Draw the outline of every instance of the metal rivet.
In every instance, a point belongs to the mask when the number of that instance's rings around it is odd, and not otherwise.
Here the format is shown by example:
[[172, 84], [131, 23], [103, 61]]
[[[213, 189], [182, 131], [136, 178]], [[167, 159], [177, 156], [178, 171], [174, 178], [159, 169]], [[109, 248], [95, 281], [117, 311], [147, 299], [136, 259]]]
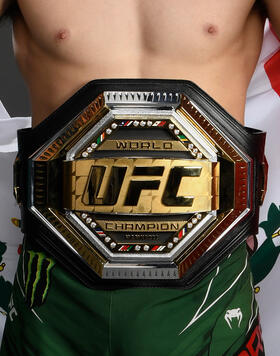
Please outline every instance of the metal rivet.
[[86, 220], [86, 223], [89, 224], [92, 222], [92, 218], [88, 217]]
[[175, 129], [174, 132], [175, 135], [179, 135], [180, 131], [177, 129]]
[[108, 129], [107, 127], [106, 132], [109, 136], [112, 132], [113, 131], [109, 128]]
[[110, 245], [110, 246], [113, 250], [116, 246], [116, 243], [114, 242], [113, 241]]
[[173, 240], [174, 243], [176, 243], [180, 240], [179, 239], [178, 237], [174, 237]]
[[139, 124], [139, 121], [134, 121], [133, 124], [136, 128]]
[[147, 126], [152, 126], [153, 122], [152, 124], [152, 121], [147, 121]]
[[173, 243], [169, 242], [167, 245], [168, 249], [174, 248], [173, 247]]
[[85, 213], [84, 213], [81, 215], [83, 219], [86, 219], [88, 215]]
[[192, 218], [192, 223], [195, 224], [196, 224], [198, 220], [196, 219], [198, 218]]
[[135, 248], [136, 251], [140, 251], [141, 250], [141, 246], [140, 245], [136, 245]]
[[113, 128], [111, 129], [116, 129], [118, 125], [116, 123], [112, 123], [111, 127]]
[[171, 122], [168, 126], [169, 129], [172, 130], [174, 129], [174, 124], [171, 124]]
[[144, 245], [143, 249], [145, 250], [143, 251], [149, 251], [149, 247], [150, 248], [148, 245]]
[[193, 224], [192, 223], [188, 223], [187, 226], [188, 228], [192, 228], [193, 226]]
[[201, 214], [197, 214], [196, 218], [197, 216], [197, 220], [198, 218], [199, 220], [203, 217], [202, 216]]
[[88, 153], [90, 153], [94, 150], [90, 147], [88, 147], [87, 150]]
[[105, 240], [106, 244], [107, 243], [111, 241], [111, 238], [108, 236], [106, 236], [104, 240]]
[[86, 158], [87, 156], [88, 158], [88, 153], [87, 152], [83, 152], [82, 155], [82, 156]]
[[197, 154], [198, 153], [198, 149], [196, 148], [195, 148], [192, 150], [194, 151], [192, 152]]
[[144, 127], [146, 125], [146, 121], [141, 121], [140, 124], [141, 127]]
[[197, 155], [197, 158], [201, 159], [202, 157], [202, 153], [199, 152]]
[[188, 148], [191, 149], [193, 149], [194, 145], [192, 144], [188, 144]]
[[93, 149], [97, 147], [98, 146], [97, 143], [92, 143], [91, 146]]
[[94, 222], [93, 222], [90, 224], [91, 228], [95, 228], [96, 227], [96, 223]]

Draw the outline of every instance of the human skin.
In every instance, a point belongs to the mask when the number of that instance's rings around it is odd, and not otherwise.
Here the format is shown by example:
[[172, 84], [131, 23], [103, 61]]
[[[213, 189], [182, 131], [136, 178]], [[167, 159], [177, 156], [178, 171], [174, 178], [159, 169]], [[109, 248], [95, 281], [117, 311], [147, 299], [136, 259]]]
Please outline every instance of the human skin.
[[114, 0], [84, 0], [80, 2], [73, 0], [58, 1], [54, 0], [18, 0], [20, 11], [13, 19], [14, 51], [20, 69], [29, 89], [32, 108], [33, 126], [37, 125], [88, 81], [100, 78], [162, 78], [191, 80], [201, 87], [227, 110], [236, 119], [243, 123], [246, 93], [250, 80], [255, 68], [262, 44], [264, 18], [253, 0], [236, 0], [232, 1], [212, 0], [210, 5], [206, 0], [122, 0], [118, 2]]

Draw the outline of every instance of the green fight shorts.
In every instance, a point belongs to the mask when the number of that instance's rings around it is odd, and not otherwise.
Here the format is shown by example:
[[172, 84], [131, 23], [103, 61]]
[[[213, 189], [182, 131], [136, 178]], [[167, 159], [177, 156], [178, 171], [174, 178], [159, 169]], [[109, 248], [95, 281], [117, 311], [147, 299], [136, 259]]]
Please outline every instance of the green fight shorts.
[[258, 320], [258, 309], [254, 296], [254, 292], [245, 243], [229, 256], [214, 270], [192, 289], [185, 290], [162, 288], [133, 288], [110, 291], [89, 289], [83, 285], [46, 254], [26, 243], [19, 261], [0, 354], [2, 356], [63, 356], [207, 356], [235, 355], [246, 356], [262, 356], [264, 352]]

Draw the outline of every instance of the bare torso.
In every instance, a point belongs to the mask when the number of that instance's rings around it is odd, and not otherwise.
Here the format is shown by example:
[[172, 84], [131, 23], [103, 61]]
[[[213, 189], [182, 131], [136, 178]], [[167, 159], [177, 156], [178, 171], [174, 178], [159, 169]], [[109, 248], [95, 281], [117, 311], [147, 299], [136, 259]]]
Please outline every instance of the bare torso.
[[84, 84], [93, 79], [102, 78], [163, 78], [192, 80], [208, 93], [239, 121], [243, 122], [246, 91], [257, 61], [262, 43], [263, 19], [258, 11], [253, 6], [255, 0], [236, 0], [232, 1], [216, 0], [209, 1], [201, 0], [102, 0], [84, 0], [80, 2], [73, 0], [18, 0], [22, 15], [14, 19], [14, 44], [16, 57], [22, 73], [29, 87], [32, 106], [33, 124], [36, 125], [60, 105]]

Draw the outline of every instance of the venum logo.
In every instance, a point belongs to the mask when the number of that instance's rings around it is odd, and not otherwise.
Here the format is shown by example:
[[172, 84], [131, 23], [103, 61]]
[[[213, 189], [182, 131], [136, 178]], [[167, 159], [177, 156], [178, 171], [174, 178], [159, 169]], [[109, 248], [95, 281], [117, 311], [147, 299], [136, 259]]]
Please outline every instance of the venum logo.
[[129, 213], [185, 213], [199, 211], [210, 211], [212, 206], [213, 190], [213, 178], [214, 164], [205, 160], [192, 160], [152, 159], [137, 158], [133, 159], [123, 158], [111, 159], [105, 158], [101, 159], [76, 161], [74, 184], [71, 188], [75, 193], [75, 199], [73, 207], [73, 198], [71, 208], [75, 210], [110, 213], [110, 212]]

